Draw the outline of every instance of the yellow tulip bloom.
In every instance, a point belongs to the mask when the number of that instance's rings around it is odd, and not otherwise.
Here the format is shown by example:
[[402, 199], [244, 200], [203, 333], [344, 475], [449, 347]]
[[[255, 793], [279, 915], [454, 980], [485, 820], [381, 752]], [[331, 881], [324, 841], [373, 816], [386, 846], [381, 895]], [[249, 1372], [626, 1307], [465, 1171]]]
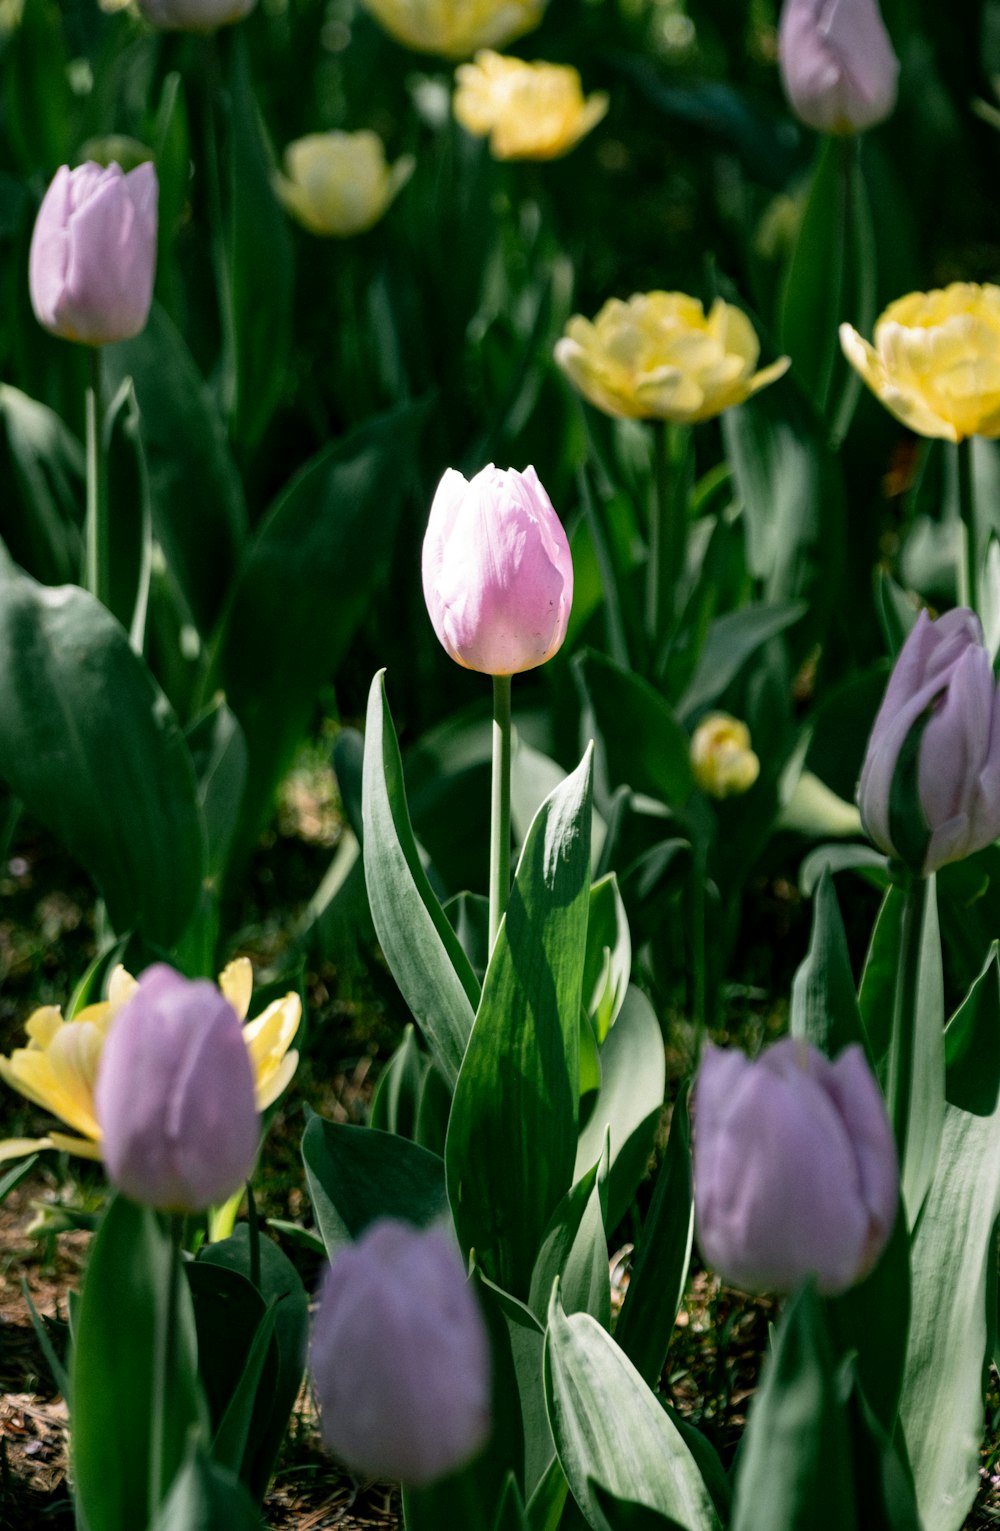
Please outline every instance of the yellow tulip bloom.
[[605, 304], [593, 322], [579, 315], [572, 317], [555, 349], [555, 359], [570, 380], [589, 401], [610, 415], [627, 418], [660, 418], [683, 424], [706, 420], [741, 402], [785, 373], [790, 361], [787, 356], [756, 372], [760, 346], [750, 321], [740, 309], [717, 299], [706, 317], [701, 302], [684, 294], [657, 291], [633, 296], [627, 303], [614, 298]]
[[478, 49], [503, 46], [539, 25], [545, 8], [545, 0], [363, 0], [367, 9], [391, 36], [411, 49], [456, 60], [468, 57]]
[[693, 773], [698, 786], [710, 796], [721, 799], [746, 792], [756, 782], [760, 768], [759, 759], [751, 748], [750, 733], [745, 723], [725, 713], [711, 713], [703, 719], [692, 736], [690, 756]]
[[402, 186], [409, 180], [415, 165], [414, 156], [402, 156], [391, 168], [387, 165], [383, 143], [375, 132], [363, 130], [354, 133], [336, 132], [310, 134], [287, 145], [284, 158], [286, 174], [274, 176], [275, 191], [286, 209], [308, 230], [316, 235], [346, 238], [365, 232], [379, 221]]
[[604, 117], [608, 106], [607, 94], [597, 93], [584, 100], [579, 72], [570, 66], [526, 62], [482, 49], [471, 64], [462, 64], [456, 72], [457, 88], [453, 102], [454, 115], [461, 125], [474, 136], [490, 136], [490, 153], [498, 160], [548, 160], [564, 156]]
[[[101, 1159], [101, 1135], [94, 1104], [94, 1089], [104, 1042], [113, 1018], [137, 987], [137, 981], [120, 965], [112, 972], [106, 1000], [84, 1007], [70, 1020], [65, 1020], [58, 1006], [44, 1006], [33, 1012], [26, 1023], [27, 1045], [0, 1059], [0, 1076], [14, 1089], [73, 1128], [79, 1136], [72, 1137], [55, 1131], [40, 1139], [12, 1139], [0, 1143], [0, 1162], [50, 1146], [96, 1160]], [[243, 1026], [243, 1034], [255, 1073], [257, 1109], [262, 1112], [285, 1090], [297, 1067], [298, 1053], [289, 1049], [302, 1017], [299, 995], [291, 992], [267, 1007], [258, 1017]], [[228, 964], [219, 978], [219, 987], [241, 1020], [245, 1020], [251, 1000], [253, 975], [250, 960], [244, 956]]]
[[911, 293], [889, 305], [876, 323], [873, 346], [848, 324], [841, 325], [839, 334], [845, 356], [886, 408], [901, 422], [920, 435], [959, 442], [969, 436], [1000, 437], [1000, 287], [988, 284], [954, 283], [943, 289]]

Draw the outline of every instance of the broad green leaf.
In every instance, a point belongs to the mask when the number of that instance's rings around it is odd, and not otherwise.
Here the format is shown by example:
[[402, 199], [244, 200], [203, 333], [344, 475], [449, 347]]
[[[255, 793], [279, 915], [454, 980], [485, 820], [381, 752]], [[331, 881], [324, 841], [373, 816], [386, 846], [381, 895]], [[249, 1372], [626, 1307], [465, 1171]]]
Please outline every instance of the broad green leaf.
[[[263, 1523], [245, 1488], [233, 1473], [211, 1459], [201, 1446], [193, 1445], [187, 1459], [175, 1478], [169, 1494], [152, 1524], [149, 1531], [222, 1531], [263, 1531]], [[141, 1519], [132, 1529], [146, 1523]]]
[[518, 1490], [516, 1478], [511, 1472], [506, 1480], [492, 1531], [530, 1531], [521, 1497]]
[[82, 554], [80, 530], [84, 462], [81, 444], [55, 412], [8, 384], [0, 384], [0, 535], [17, 564], [48, 585], [71, 582], [79, 576]]
[[23, 171], [48, 177], [71, 157], [73, 100], [69, 79], [69, 56], [62, 24], [61, 7], [53, 0], [26, 0], [5, 43], [3, 63], [3, 114], [5, 134]]
[[599, 653], [588, 650], [573, 660], [574, 669], [593, 714], [598, 749], [596, 773], [608, 792], [625, 782], [636, 792], [644, 793], [675, 806], [683, 806], [693, 786], [689, 756], [690, 738], [661, 694], [638, 675], [620, 667]]
[[314, 1114], [309, 1120], [301, 1143], [307, 1182], [316, 1220], [329, 1256], [358, 1236], [370, 1222], [382, 1216], [397, 1217], [422, 1227], [447, 1214], [443, 1163], [438, 1157], [405, 1138], [376, 1129], [329, 1122]]
[[429, 884], [419, 856], [410, 821], [398, 745], [380, 673], [374, 678], [369, 696], [364, 768], [364, 849], [365, 873], [373, 921], [389, 967], [445, 1079], [452, 1085], [458, 1077], [480, 995], [478, 983], [460, 943]]
[[903, 892], [897, 885], [888, 886], [872, 932], [859, 990], [859, 1006], [879, 1078], [885, 1086], [892, 1023], [893, 1005], [897, 977], [900, 933], [904, 900]]
[[849, 1431], [836, 1381], [835, 1362], [816, 1291], [809, 1282], [788, 1301], [780, 1320], [757, 1392], [752, 1400], [736, 1472], [732, 1531], [855, 1531], [858, 1525]]
[[678, 717], [690, 719], [717, 701], [747, 663], [760, 648], [798, 621], [807, 609], [803, 602], [789, 604], [749, 606], [717, 618], [709, 628], [695, 673], [677, 708]]
[[922, 916], [917, 937], [919, 945], [913, 1016], [903, 1018], [903, 1024], [912, 1027], [913, 1064], [905, 1155], [902, 1171], [903, 1194], [909, 1225], [913, 1228], [934, 1173], [943, 1125], [945, 1094], [944, 996], [941, 946], [937, 913], [936, 880], [933, 875], [926, 879], [926, 895], [922, 902]]
[[622, 1006], [631, 974], [632, 947], [626, 914], [614, 873], [609, 873], [592, 886], [587, 936], [586, 962], [583, 981], [584, 1003], [592, 1020], [598, 1045], [603, 1043]]
[[175, 717], [144, 663], [132, 651], [126, 634], [106, 609], [80, 588], [44, 588], [19, 571], [0, 551], [0, 772], [37, 817], [47, 824], [95, 880], [118, 932], [138, 926], [147, 940], [168, 948], [177, 940], [195, 909], [204, 873], [203, 831], [191, 758]]
[[396, 527], [410, 478], [399, 466], [411, 457], [429, 413], [426, 403], [407, 405], [375, 417], [319, 453], [284, 487], [257, 531], [232, 590], [219, 635], [215, 674], [246, 735], [249, 759], [247, 792], [243, 810], [246, 840], [251, 844], [278, 782], [311, 723], [319, 689], [338, 669], [388, 564]]
[[872, 847], [860, 844], [829, 844], [819, 846], [804, 859], [799, 868], [799, 886], [805, 897], [812, 897], [824, 873], [834, 874], [843, 870], [855, 870], [879, 888], [886, 889], [889, 884], [887, 858]]
[[694, 1217], [688, 1091], [683, 1089], [674, 1105], [667, 1145], [641, 1235], [622, 1309], [615, 1328], [615, 1338], [649, 1386], [656, 1387], [663, 1369], [686, 1282], [693, 1237]]
[[207, 874], [216, 885], [223, 874], [238, 825], [247, 769], [247, 750], [242, 731], [234, 715], [220, 695], [211, 706], [188, 726], [186, 735], [198, 783], [197, 792], [207, 838]]
[[448, 1194], [462, 1248], [474, 1248], [486, 1275], [515, 1296], [527, 1297], [537, 1252], [552, 1214], [572, 1182], [577, 1139], [580, 1012], [590, 885], [591, 751], [540, 808], [521, 853], [506, 914], [494, 946], [475, 1022], [456, 1087], [446, 1146]]
[[530, 1531], [557, 1531], [563, 1524], [564, 1509], [569, 1493], [569, 1488], [558, 1457], [554, 1457], [529, 1498], [527, 1508]]
[[851, 1437], [859, 1531], [924, 1531], [917, 1507], [912, 1477], [905, 1455], [905, 1445], [899, 1437], [895, 1442], [870, 1406], [858, 1379], [853, 1360], [849, 1357], [841, 1371], [849, 1380], [850, 1390], [847, 1402], [847, 1412]]
[[608, 1525], [616, 1531], [686, 1531], [684, 1527], [677, 1521], [643, 1504], [616, 1496], [596, 1480], [591, 1479], [589, 1483], [590, 1493], [597, 1508], [604, 1516]]
[[621, 1349], [594, 1319], [585, 1314], [565, 1316], [554, 1288], [550, 1307], [545, 1349], [545, 1387], [550, 1423], [560, 1463], [576, 1500], [593, 1531], [606, 1531], [607, 1524], [590, 1487], [594, 1479], [617, 1497], [640, 1504], [678, 1522], [687, 1531], [713, 1531], [719, 1524], [712, 1501], [690, 1452], [670, 1418]]
[[168, 1364], [164, 1402], [163, 1483], [170, 1484], [184, 1457], [189, 1429], [203, 1421], [204, 1404], [197, 1376], [195, 1328], [189, 1293], [169, 1237], [161, 1230], [156, 1214], [119, 1196], [110, 1203], [91, 1248], [79, 1309], [75, 1320], [71, 1371], [73, 1404], [72, 1456], [74, 1483], [87, 1531], [136, 1531], [148, 1518], [152, 1396], [158, 1315], [162, 1321], [168, 1280], [178, 1283], [176, 1341]]
[[[516, 1402], [522, 1433], [519, 1451], [514, 1455], [519, 1475], [523, 1461], [523, 1479], [526, 1495], [530, 1497], [544, 1478], [553, 1459], [554, 1447], [549, 1429], [545, 1404], [542, 1361], [545, 1329], [530, 1308], [489, 1281], [477, 1264], [474, 1274], [480, 1299], [488, 1316], [494, 1321], [497, 1315], [501, 1316], [506, 1332], [505, 1336], [492, 1328], [494, 1354], [502, 1350], [502, 1367], [506, 1368], [508, 1351], [517, 1393]], [[504, 1417], [498, 1423], [502, 1430], [511, 1431], [511, 1423], [506, 1415], [514, 1409], [515, 1401], [508, 1398]], [[494, 1377], [494, 1403], [503, 1407], [505, 1399], [496, 1396], [498, 1380]], [[509, 1387], [509, 1375], [501, 1379]]]
[[599, 1159], [606, 1130], [611, 1130], [611, 1167], [608, 1185], [608, 1228], [613, 1229], [625, 1214], [647, 1167], [663, 1105], [666, 1071], [662, 1032], [650, 1002], [639, 988], [629, 985], [620, 1014], [599, 1051], [601, 1086], [577, 1145], [574, 1178]]
[[369, 1126], [411, 1139], [415, 1136], [420, 1091], [428, 1066], [427, 1056], [420, 1051], [413, 1025], [407, 1025], [401, 1042], [380, 1074], [372, 1101]]
[[954, 1105], [979, 1116], [990, 1116], [996, 1108], [1000, 1087], [1000, 959], [995, 945], [984, 969], [949, 1023], [945, 1036], [947, 1099]]
[[918, 612], [910, 597], [885, 569], [880, 568], [875, 570], [875, 600], [876, 610], [890, 657], [895, 658], [916, 622]]
[[214, 1457], [222, 1465], [242, 1475], [251, 1446], [251, 1432], [258, 1396], [266, 1399], [273, 1384], [274, 1361], [272, 1348], [275, 1313], [275, 1305], [269, 1304], [252, 1334], [243, 1369], [213, 1439], [212, 1448]]
[[838, 136], [826, 135], [819, 139], [816, 165], [811, 178], [801, 223], [786, 273], [780, 300], [779, 336], [781, 348], [791, 356], [794, 369], [820, 412], [825, 410], [839, 348], [836, 329], [846, 314], [843, 307], [846, 281], [844, 240], [842, 235], [844, 154], [845, 146]]
[[790, 1031], [833, 1059], [848, 1045], [859, 1043], [869, 1050], [857, 998], [845, 933], [831, 873], [824, 869], [815, 893], [812, 928], [808, 953], [795, 975], [792, 986]]
[[891, 1435], [895, 1427], [906, 1362], [911, 1302], [910, 1241], [901, 1204], [892, 1234], [875, 1267], [864, 1280], [841, 1295], [827, 1300], [827, 1314], [831, 1334], [840, 1354], [855, 1351], [857, 1372], [869, 1405], [884, 1431]]
[[532, 1276], [528, 1303], [541, 1324], [545, 1322], [553, 1280], [559, 1276], [565, 1311], [587, 1311], [609, 1330], [611, 1313], [607, 1238], [602, 1206], [602, 1180], [606, 1180], [607, 1163], [603, 1160], [577, 1181], [556, 1209], [542, 1242]]
[[[184, 1266], [184, 1273], [190, 1290], [197, 1335], [198, 1370], [208, 1407], [211, 1433], [214, 1437], [238, 1388], [253, 1338], [265, 1316], [266, 1304], [260, 1293], [244, 1273], [201, 1258]], [[231, 1466], [238, 1473], [240, 1463], [238, 1458]], [[272, 1362], [270, 1380], [273, 1384], [275, 1367]]]

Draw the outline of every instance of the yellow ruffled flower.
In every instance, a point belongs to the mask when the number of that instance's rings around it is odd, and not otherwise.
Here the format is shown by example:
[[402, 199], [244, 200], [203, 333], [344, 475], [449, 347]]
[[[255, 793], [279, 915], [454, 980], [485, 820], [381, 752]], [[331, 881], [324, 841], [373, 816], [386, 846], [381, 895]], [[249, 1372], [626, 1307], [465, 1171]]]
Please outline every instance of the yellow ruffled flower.
[[633, 296], [628, 302], [610, 299], [592, 322], [579, 315], [572, 317], [555, 349], [556, 362], [588, 400], [610, 415], [627, 418], [660, 418], [683, 424], [706, 420], [739, 403], [784, 374], [790, 362], [787, 356], [756, 372], [760, 341], [743, 311], [717, 298], [707, 316], [700, 301], [684, 294], [656, 291]]
[[480, 48], [501, 47], [535, 28], [544, 14], [546, 0], [363, 0], [367, 9], [391, 36], [411, 49], [456, 60], [468, 57]]
[[349, 237], [366, 231], [379, 221], [402, 186], [408, 181], [416, 164], [413, 156], [405, 155], [389, 168], [381, 139], [369, 129], [351, 133], [335, 132], [310, 134], [287, 145], [284, 158], [286, 174], [274, 176], [275, 191], [287, 210], [309, 231], [320, 236]]
[[[95, 1115], [94, 1090], [102, 1051], [111, 1021], [137, 987], [137, 980], [119, 965], [111, 974], [106, 1000], [84, 1007], [67, 1022], [58, 1006], [44, 1006], [33, 1012], [26, 1023], [27, 1045], [0, 1059], [0, 1078], [35, 1104], [59, 1118], [80, 1135], [72, 1137], [55, 1131], [40, 1139], [11, 1139], [0, 1143], [0, 1162], [51, 1146], [95, 1160], [101, 1159], [101, 1131]], [[287, 1087], [298, 1064], [298, 1052], [289, 1049], [302, 1017], [299, 995], [289, 992], [242, 1028], [255, 1074], [257, 1107], [262, 1113]], [[253, 975], [250, 960], [244, 956], [228, 964], [219, 978], [220, 989], [241, 1020], [246, 1020], [252, 993]]]
[[692, 735], [690, 756], [693, 773], [698, 786], [710, 796], [721, 799], [747, 792], [756, 781], [760, 770], [760, 762], [751, 747], [750, 733], [745, 723], [725, 713], [712, 713], [705, 716]]
[[490, 153], [498, 160], [548, 160], [564, 156], [604, 117], [608, 106], [608, 95], [598, 92], [584, 100], [579, 72], [570, 66], [527, 62], [482, 49], [471, 64], [462, 64], [456, 72], [457, 87], [452, 106], [457, 121], [473, 136], [490, 137]]
[[848, 324], [841, 325], [839, 334], [845, 356], [886, 408], [901, 422], [920, 435], [958, 442], [968, 436], [1000, 437], [1000, 287], [988, 284], [954, 283], [943, 289], [911, 293], [889, 305], [876, 323], [873, 346]]

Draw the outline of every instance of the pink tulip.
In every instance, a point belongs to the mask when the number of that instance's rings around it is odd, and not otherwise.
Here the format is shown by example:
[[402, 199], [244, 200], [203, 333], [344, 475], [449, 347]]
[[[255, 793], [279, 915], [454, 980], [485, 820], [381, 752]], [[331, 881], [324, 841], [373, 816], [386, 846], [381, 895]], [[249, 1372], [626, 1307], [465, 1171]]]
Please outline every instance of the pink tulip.
[[257, 0], [138, 0], [139, 10], [148, 21], [159, 28], [199, 32], [208, 32], [239, 21], [253, 10]]
[[490, 1429], [490, 1370], [488, 1338], [477, 1301], [467, 1282], [459, 1254], [448, 1235], [440, 1227], [423, 1230], [385, 1218], [371, 1225], [355, 1243], [338, 1253], [326, 1275], [313, 1328], [310, 1365], [320, 1410], [322, 1435], [332, 1454], [359, 1475], [423, 1485], [460, 1467], [482, 1447]]
[[193, 1212], [224, 1202], [248, 1177], [255, 1162], [260, 1130], [253, 1069], [238, 1015], [216, 986], [206, 980], [189, 981], [162, 963], [145, 971], [136, 990], [113, 1019], [103, 1050], [95, 1090], [96, 1112], [102, 1135], [102, 1154], [110, 1181], [133, 1200], [163, 1210]]
[[706, 1260], [729, 1284], [750, 1291], [788, 1291], [811, 1274], [822, 1293], [839, 1293], [861, 1280], [873, 1267], [890, 1236], [897, 1212], [899, 1187], [895, 1145], [881, 1094], [859, 1046], [847, 1047], [833, 1063], [805, 1042], [787, 1038], [766, 1049], [753, 1063], [739, 1051], [705, 1047], [695, 1089], [694, 1189], [699, 1244]]
[[491, 464], [469, 481], [454, 469], [445, 472], [435, 494], [424, 541], [422, 563], [424, 596], [434, 630], [448, 654], [462, 666], [490, 675], [512, 675], [541, 665], [556, 653], [565, 637], [573, 594], [573, 572], [569, 547], [563, 528], [533, 468], [498, 470]]
[[899, 65], [875, 0], [785, 0], [779, 28], [779, 63], [783, 85], [792, 108], [803, 122], [819, 131], [830, 133], [858, 132], [880, 123], [895, 107]]

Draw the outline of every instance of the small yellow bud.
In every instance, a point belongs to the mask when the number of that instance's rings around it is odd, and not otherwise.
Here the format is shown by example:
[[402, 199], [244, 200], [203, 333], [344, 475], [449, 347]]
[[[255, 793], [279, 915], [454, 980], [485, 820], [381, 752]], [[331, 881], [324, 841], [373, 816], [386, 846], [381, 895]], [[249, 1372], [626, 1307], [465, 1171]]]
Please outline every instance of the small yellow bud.
[[411, 176], [415, 163], [413, 156], [402, 156], [391, 168], [387, 165], [383, 143], [376, 133], [364, 130], [352, 133], [338, 132], [310, 134], [287, 145], [284, 158], [286, 174], [274, 177], [275, 191], [287, 210], [308, 230], [316, 235], [346, 238], [366, 231], [378, 222], [399, 190]]
[[745, 723], [724, 713], [707, 714], [696, 729], [691, 742], [691, 765], [697, 785], [708, 795], [720, 799], [744, 793], [751, 788], [759, 775], [760, 763], [751, 746], [750, 733]]

